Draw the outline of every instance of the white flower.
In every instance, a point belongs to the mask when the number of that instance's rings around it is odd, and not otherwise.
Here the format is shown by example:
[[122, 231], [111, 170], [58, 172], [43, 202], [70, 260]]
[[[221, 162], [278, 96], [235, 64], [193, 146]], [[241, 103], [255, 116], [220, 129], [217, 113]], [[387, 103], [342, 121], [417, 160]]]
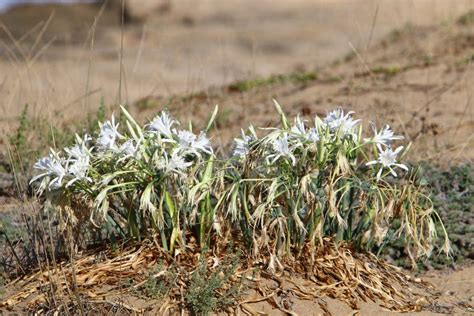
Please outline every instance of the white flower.
[[91, 157], [87, 156], [83, 158], [76, 160], [70, 165], [69, 165], [67, 170], [69, 174], [74, 177], [66, 184], [66, 187], [68, 187], [77, 181], [83, 180], [82, 181], [92, 182], [92, 179], [86, 176], [90, 166], [90, 158]]
[[242, 138], [234, 138], [235, 146], [233, 154], [234, 157], [239, 156], [237, 157], [243, 158], [247, 155], [250, 149], [250, 146], [252, 142], [258, 139], [255, 130], [253, 126], [250, 126], [248, 129], [250, 133], [247, 136], [242, 128], [241, 132]]
[[66, 188], [75, 182], [81, 180], [92, 181], [87, 175], [87, 171], [89, 170], [91, 153], [87, 147], [87, 145], [90, 140], [90, 135], [85, 134], [83, 140], [76, 134], [76, 144], [72, 147], [64, 149], [68, 156], [66, 163], [67, 166], [66, 169], [68, 175], [74, 177], [66, 184]]
[[377, 131], [374, 124], [372, 122], [372, 128], [374, 132], [374, 137], [372, 138], [365, 139], [365, 142], [370, 142], [383, 145], [385, 146], [389, 146], [393, 140], [399, 140], [404, 138], [403, 136], [399, 135], [394, 135], [394, 133], [391, 129], [389, 125], [387, 125], [378, 132]]
[[76, 139], [75, 144], [73, 147], [67, 148], [64, 149], [67, 154], [69, 155], [68, 160], [75, 160], [82, 159], [87, 156], [90, 156], [90, 152], [88, 148], [88, 147], [92, 139], [90, 135], [86, 134], [85, 133], [82, 139], [78, 134], [75, 135]]
[[185, 171], [188, 167], [192, 165], [192, 162], [186, 162], [184, 158], [180, 156], [178, 151], [176, 149], [169, 158], [167, 154], [164, 154], [162, 158], [159, 160], [158, 164], [158, 168], [164, 170], [165, 173], [174, 172], [183, 175], [183, 171]]
[[379, 152], [379, 156], [377, 160], [369, 161], [371, 162], [366, 163], [367, 166], [379, 163], [382, 164], [377, 174], [377, 180], [381, 180], [380, 179], [384, 168], [388, 168], [391, 174], [396, 177], [397, 175], [395, 171], [394, 171], [392, 167], [395, 166], [403, 169], [408, 170], [407, 166], [403, 164], [397, 163], [397, 157], [400, 152], [403, 148], [403, 146], [398, 147], [394, 152], [390, 147], [383, 149], [379, 143], [377, 145]]
[[319, 134], [316, 128], [311, 128], [307, 134], [306, 133], [306, 138], [309, 140], [313, 142], [317, 142], [321, 139], [320, 138]]
[[291, 133], [298, 136], [302, 136], [305, 137], [306, 135], [306, 130], [304, 124], [304, 122], [300, 119], [299, 114], [295, 119], [295, 123], [291, 128]]
[[251, 135], [246, 135], [243, 129], [241, 130], [242, 138], [234, 138], [235, 146], [233, 154], [233, 156], [238, 156], [242, 158], [244, 158], [248, 153], [250, 149], [250, 143], [256, 139]]
[[284, 134], [272, 141], [272, 147], [274, 152], [275, 153], [268, 156], [267, 159], [271, 164], [275, 163], [279, 158], [284, 157], [289, 158], [294, 166], [296, 163], [296, 159], [292, 152], [295, 146], [290, 146], [289, 142], [288, 141], [288, 134], [286, 133], [282, 133]]
[[122, 144], [122, 145], [119, 150], [127, 156], [131, 156], [132, 158], [135, 154], [138, 148], [138, 144], [133, 144], [135, 143], [131, 140], [129, 140]]
[[195, 134], [189, 131], [185, 130], [180, 130], [177, 135], [179, 140], [178, 145], [180, 149], [184, 151], [191, 148], [193, 143], [196, 139], [197, 138]]
[[58, 157], [58, 156], [52, 149], [49, 156], [41, 158], [34, 164], [34, 168], [44, 172], [34, 177], [29, 183], [32, 183], [38, 180], [47, 176], [51, 178], [49, 183], [49, 187], [56, 189], [60, 187], [64, 178], [68, 173], [63, 165], [64, 161]]
[[81, 159], [76, 161], [72, 164], [69, 166], [67, 171], [72, 175], [79, 180], [81, 179], [85, 179], [86, 178], [86, 174], [89, 168], [90, 159], [91, 158], [87, 157], [85, 159]]
[[116, 143], [117, 138], [122, 138], [123, 136], [118, 132], [118, 128], [119, 124], [115, 124], [114, 116], [112, 115], [111, 120], [99, 125], [101, 129], [97, 142], [101, 150], [117, 150]]
[[344, 111], [340, 108], [329, 113], [323, 121], [326, 126], [333, 132], [342, 131], [344, 135], [350, 135], [355, 136], [354, 127], [358, 124], [360, 120], [354, 120], [351, 115], [356, 112], [351, 111], [344, 115]]
[[196, 141], [193, 142], [192, 147], [197, 150], [199, 150], [208, 154], [212, 155], [213, 153], [209, 138], [208, 139], [206, 135], [204, 132], [200, 132], [199, 136], [198, 136]]
[[68, 160], [68, 161], [73, 160], [77, 160], [86, 159], [84, 158], [89, 157], [90, 154], [84, 144], [77, 144], [73, 146], [74, 147], [64, 149], [67, 154], [69, 155]]
[[92, 140], [92, 138], [89, 134], [85, 133], [82, 138], [77, 134], [75, 136], [76, 140], [76, 144], [80, 145], [84, 145], [87, 148], [89, 148], [89, 146]]
[[[326, 117], [326, 118], [322, 121], [328, 125], [334, 122], [337, 122], [340, 118], [344, 116], [343, 113], [344, 113], [342, 109], [341, 108], [337, 108], [337, 109], [328, 113]], [[349, 112], [348, 115], [351, 114], [353, 114], [353, 112]]]
[[298, 115], [295, 119], [295, 124], [291, 127], [290, 132], [291, 132], [290, 136], [294, 137], [296, 136], [308, 141], [315, 142], [319, 141], [320, 137], [318, 132], [316, 128], [311, 128], [307, 131], [304, 124], [304, 120], [303, 122]]
[[178, 124], [177, 121], [170, 117], [168, 112], [167, 111], [163, 111], [160, 115], [156, 116], [148, 125], [148, 127], [151, 131], [160, 133], [162, 135], [170, 139], [174, 138], [173, 137], [173, 133], [172, 128], [174, 124]]
[[198, 156], [203, 152], [212, 155], [212, 150], [209, 139], [206, 137], [205, 133], [201, 132], [198, 136], [191, 132], [186, 130], [179, 130], [178, 133], [178, 148], [182, 153], [186, 154], [190, 153], [194, 154]]
[[132, 157], [136, 158], [138, 155], [138, 150], [142, 141], [141, 137], [138, 141], [131, 139], [130, 139], [123, 143], [119, 149], [120, 153], [124, 156], [120, 160], [127, 158]]

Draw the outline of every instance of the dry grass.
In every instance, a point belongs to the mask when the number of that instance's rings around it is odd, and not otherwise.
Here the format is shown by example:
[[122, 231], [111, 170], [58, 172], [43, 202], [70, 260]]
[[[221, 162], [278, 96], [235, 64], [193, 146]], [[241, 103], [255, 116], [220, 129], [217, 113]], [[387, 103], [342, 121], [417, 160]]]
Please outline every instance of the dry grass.
[[[119, 251], [96, 249], [84, 254], [77, 261], [59, 263], [56, 268], [43, 270], [15, 280], [10, 283], [8, 287], [18, 289], [2, 303], [1, 307], [16, 310], [22, 306], [27, 310], [39, 312], [54, 311], [58, 313], [80, 311], [81, 304], [94, 305], [107, 304], [116, 305], [132, 314], [153, 311], [161, 314], [171, 311], [176, 312], [183, 309], [183, 296], [189, 284], [190, 277], [198, 266], [199, 252], [192, 251], [181, 253], [173, 258], [166, 254], [151, 239], [137, 244], [124, 244]], [[372, 255], [354, 252], [348, 247], [325, 239], [324, 244], [317, 256], [316, 264], [310, 264], [311, 259], [303, 256], [296, 261], [283, 262], [284, 269], [276, 274], [266, 273], [258, 261], [248, 261], [242, 258], [238, 268], [229, 281], [234, 283], [241, 279], [246, 280], [248, 286], [258, 296], [242, 298], [233, 305], [234, 312], [239, 309], [251, 314], [257, 313], [250, 303], [265, 300], [282, 311], [291, 314], [291, 306], [285, 298], [291, 297], [306, 300], [318, 301], [322, 309], [328, 311], [321, 297], [328, 297], [340, 300], [357, 310], [361, 301], [373, 301], [390, 310], [404, 312], [422, 310], [429, 307], [435, 296], [430, 294], [431, 285], [418, 279], [413, 279], [400, 270], [381, 261]], [[142, 306], [143, 302], [136, 302], [137, 306], [118, 301], [117, 297], [133, 297], [136, 289], [147, 281], [147, 272], [159, 262], [165, 262], [161, 271], [156, 272], [155, 277], [159, 278], [174, 264], [179, 267], [176, 284], [169, 296], [162, 299], [158, 309], [152, 301]], [[216, 249], [207, 259], [207, 264], [210, 270], [215, 270], [229, 253]], [[197, 245], [190, 245], [188, 250], [197, 249]], [[131, 285], [124, 289], [125, 279]]]

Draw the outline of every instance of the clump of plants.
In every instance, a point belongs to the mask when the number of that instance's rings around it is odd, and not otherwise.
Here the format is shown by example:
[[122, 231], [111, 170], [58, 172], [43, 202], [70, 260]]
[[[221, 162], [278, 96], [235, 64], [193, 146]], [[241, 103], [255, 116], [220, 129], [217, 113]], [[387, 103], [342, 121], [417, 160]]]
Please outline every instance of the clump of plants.
[[[299, 254], [307, 243], [313, 249], [322, 244], [323, 237], [330, 236], [339, 241], [344, 240], [350, 242], [357, 248], [375, 249], [383, 244], [386, 239], [403, 236], [410, 256], [414, 258], [431, 253], [437, 233], [434, 224], [440, 220], [423, 188], [414, 181], [416, 172], [400, 162], [406, 152], [403, 146], [392, 148], [392, 142], [404, 138], [395, 134], [387, 125], [378, 131], [373, 125], [373, 135], [364, 139], [361, 122], [352, 117], [353, 112], [345, 113], [340, 109], [330, 112], [324, 120], [316, 117], [313, 124], [308, 127], [298, 116], [292, 125], [276, 102], [282, 123], [282, 127], [266, 129], [270, 132], [260, 139], [252, 127], [238, 139], [234, 155], [238, 160], [228, 164], [225, 176], [228, 182], [222, 211], [232, 220], [239, 223], [243, 234], [251, 240], [254, 254], [265, 252], [273, 259], [270, 264], [279, 264], [277, 259], [285, 255]], [[394, 235], [387, 235], [389, 229], [396, 220], [400, 222]], [[444, 251], [449, 252], [450, 247], [446, 234], [444, 234]]]
[[87, 134], [82, 137], [77, 136], [75, 145], [58, 152], [51, 149], [49, 156], [40, 159], [34, 166], [40, 173], [30, 181], [38, 182], [37, 193], [46, 195], [48, 208], [53, 209], [60, 213], [63, 226], [78, 224], [81, 218], [87, 218], [97, 229], [105, 226], [123, 237], [133, 237], [139, 239], [151, 230], [160, 235], [163, 248], [173, 252], [177, 243], [181, 246], [185, 246], [187, 231], [196, 229], [201, 240], [205, 239], [212, 223], [212, 218], [211, 196], [206, 187], [212, 176], [214, 155], [210, 142], [204, 131], [196, 135], [190, 129], [178, 128], [178, 123], [165, 112], [158, 116], [143, 128], [138, 125], [123, 106], [122, 111], [127, 118], [125, 131], [121, 132], [113, 116], [111, 120], [99, 124], [101, 131], [93, 138]]
[[[33, 178], [38, 193], [46, 197], [45, 207], [59, 216], [63, 227], [88, 221], [99, 229], [107, 228], [124, 237], [139, 239], [151, 234], [156, 235], [163, 249], [172, 253], [186, 251], [189, 241], [197, 240], [201, 248], [211, 248], [217, 240], [231, 237], [246, 246], [253, 257], [266, 257], [270, 269], [279, 269], [282, 260], [303, 255], [313, 256], [325, 237], [351, 243], [355, 249], [375, 249], [391, 238], [403, 236], [408, 253], [414, 258], [430, 254], [437, 239], [436, 225], [443, 226], [423, 186], [415, 181], [416, 171], [401, 162], [408, 148], [392, 144], [403, 139], [386, 126], [379, 129], [373, 125], [370, 133], [364, 133], [362, 122], [340, 108], [331, 112], [324, 118], [315, 117], [311, 125], [298, 117], [291, 124], [276, 101], [276, 108], [281, 118], [281, 126], [257, 130], [251, 127], [237, 139], [234, 153], [229, 157], [216, 157], [207, 133], [217, 115], [217, 107], [205, 129], [195, 134], [191, 124], [187, 129], [164, 111], [142, 128], [122, 106], [125, 122], [120, 126], [113, 119], [99, 124], [99, 132], [95, 135], [77, 136], [75, 145], [60, 151], [53, 151], [34, 165], [40, 174]], [[449, 241], [443, 227], [443, 249], [447, 254], [450, 250]], [[394, 222], [398, 222], [395, 233], [387, 234]]]
[[[423, 167], [426, 180], [431, 189], [433, 203], [439, 214], [445, 224], [453, 246], [453, 258], [457, 261], [462, 261], [467, 258], [474, 259], [473, 245], [474, 237], [474, 216], [473, 212], [474, 198], [474, 172], [472, 165], [466, 164], [465, 165], [453, 166], [448, 169], [444, 170], [425, 164]], [[443, 263], [443, 256], [436, 258], [435, 263]]]
[[[472, 240], [474, 240], [474, 231], [471, 226], [474, 221], [474, 216], [472, 212], [472, 206], [474, 202], [474, 173], [471, 164], [464, 164], [452, 166], [444, 168], [425, 162], [419, 164], [416, 178], [418, 183], [425, 187], [433, 206], [437, 211], [441, 220], [435, 223], [437, 232], [442, 234], [446, 232], [450, 238], [452, 250], [449, 257], [441, 253], [438, 253], [417, 263], [412, 261], [412, 265], [417, 264], [418, 268], [424, 269], [428, 267], [438, 268], [442, 268], [454, 263], [460, 263], [469, 258], [474, 259], [474, 253], [472, 250]], [[406, 266], [409, 264], [405, 246], [404, 235], [397, 239], [395, 236], [387, 239], [385, 246], [377, 251], [395, 265]], [[398, 224], [396, 220], [388, 234], [392, 236]], [[437, 243], [440, 247], [442, 241], [438, 239]]]
[[38, 156], [46, 153], [49, 147], [57, 148], [61, 148], [73, 142], [77, 131], [84, 131], [93, 132], [97, 131], [97, 121], [105, 118], [105, 104], [102, 102], [96, 112], [89, 115], [83, 120], [77, 124], [63, 124], [57, 125], [51, 124], [50, 119], [43, 117], [33, 117], [29, 110], [29, 106], [25, 105], [18, 119], [18, 123], [17, 128], [7, 135], [7, 149], [4, 153], [0, 151], [0, 172], [3, 168], [8, 173], [15, 174], [15, 178], [8, 189], [13, 192], [16, 188], [20, 194], [26, 193], [27, 181], [32, 173], [31, 166]]
[[140, 289], [143, 294], [147, 297], [158, 299], [162, 299], [162, 298], [167, 296], [176, 284], [178, 277], [177, 272], [175, 267], [165, 267], [164, 263], [160, 263], [148, 271], [146, 280]]
[[209, 269], [205, 261], [201, 259], [197, 267], [190, 276], [187, 290], [184, 298], [187, 305], [191, 312], [195, 315], [208, 315], [212, 312], [224, 311], [228, 308], [234, 305], [237, 300], [244, 294], [246, 288], [242, 281], [236, 282], [231, 281], [239, 265], [239, 256], [228, 254], [227, 259], [216, 267], [213, 271]]

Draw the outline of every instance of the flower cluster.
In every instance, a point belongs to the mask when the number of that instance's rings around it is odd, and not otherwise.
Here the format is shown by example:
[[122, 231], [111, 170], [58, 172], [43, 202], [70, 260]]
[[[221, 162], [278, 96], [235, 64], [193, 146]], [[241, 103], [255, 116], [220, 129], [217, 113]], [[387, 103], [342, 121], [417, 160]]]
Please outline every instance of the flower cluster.
[[114, 163], [116, 168], [119, 164], [128, 165], [135, 164], [147, 165], [151, 172], [167, 174], [171, 173], [182, 175], [190, 167], [202, 161], [202, 159], [213, 155], [213, 151], [209, 140], [203, 131], [197, 135], [188, 130], [181, 130], [174, 128], [180, 124], [171, 117], [168, 112], [164, 111], [153, 119], [143, 130], [136, 125], [134, 129], [128, 122], [129, 134], [119, 132], [120, 124], [115, 122], [114, 114], [109, 121], [99, 124], [99, 132], [96, 139], [87, 134], [82, 138], [76, 135], [76, 142], [72, 147], [64, 149], [64, 153], [51, 150], [49, 155], [38, 160], [34, 167], [41, 172], [31, 180], [31, 183], [41, 180], [40, 193], [45, 189], [51, 190], [68, 189], [74, 184], [92, 186], [98, 171], [97, 165]]
[[293, 249], [303, 249], [304, 243], [310, 241], [311, 245], [326, 236], [336, 237], [369, 247], [383, 240], [394, 216], [403, 222], [398, 234], [406, 233], [408, 242], [427, 253], [434, 233], [428, 230], [423, 236], [410, 234], [414, 231], [426, 231], [424, 227], [433, 227], [426, 212], [435, 212], [430, 208], [424, 208], [418, 200], [423, 198], [413, 181], [402, 185], [412, 185], [401, 189], [393, 177], [401, 176], [397, 169], [409, 170], [401, 161], [404, 146], [392, 147], [392, 143], [404, 137], [394, 134], [388, 124], [378, 131], [372, 123], [372, 135], [363, 139], [362, 121], [353, 117], [354, 113], [336, 109], [322, 118], [316, 117], [311, 124], [298, 116], [290, 124], [279, 105], [274, 102], [281, 117], [281, 127], [260, 129], [263, 135], [259, 136], [253, 126], [236, 138], [232, 157], [217, 160], [207, 134], [217, 113], [216, 108], [206, 129], [198, 133], [180, 128], [180, 124], [165, 111], [141, 127], [123, 107], [124, 121], [116, 122], [113, 114], [110, 120], [99, 124], [99, 132], [94, 136], [77, 137], [74, 145], [61, 151], [50, 150], [49, 156], [40, 159], [33, 167], [40, 172], [30, 182], [39, 183], [37, 192], [46, 193], [52, 204], [60, 208], [71, 198], [90, 209], [90, 219], [95, 226], [99, 221], [107, 221], [117, 234], [139, 238], [150, 229], [157, 233], [164, 249], [173, 252], [177, 245], [185, 246], [187, 237], [197, 241], [206, 248], [222, 228], [239, 231], [256, 252], [260, 249], [266, 249], [274, 259]]
[[[358, 246], [368, 249], [374, 246], [379, 247], [388, 237], [388, 228], [393, 226], [394, 215], [403, 222], [397, 233], [406, 235], [407, 243], [414, 245], [422, 254], [429, 254], [433, 231], [430, 217], [424, 217], [425, 212], [434, 213], [431, 207], [423, 208], [424, 198], [419, 188], [411, 181], [403, 182], [395, 181], [394, 177], [409, 176], [416, 173], [399, 173], [397, 169], [409, 171], [409, 167], [399, 162], [403, 157], [403, 146], [392, 147], [394, 141], [403, 139], [401, 135], [396, 135], [387, 124], [379, 131], [372, 122], [372, 131], [364, 133], [361, 120], [354, 118], [354, 112], [346, 112], [342, 109], [331, 110], [324, 118], [315, 117], [313, 122], [308, 122], [298, 116], [290, 123], [276, 101], [276, 108], [281, 117], [281, 127], [261, 129], [266, 134], [258, 138], [253, 126], [239, 138], [235, 139], [235, 149], [227, 171], [228, 186], [223, 195], [222, 211], [235, 223], [246, 222], [252, 229], [252, 239], [265, 241], [258, 246], [267, 250], [273, 259], [297, 249], [303, 249], [306, 242], [314, 243], [326, 236], [348, 240]], [[424, 237], [411, 234], [415, 230], [430, 226], [429, 231]]]
[[[397, 162], [398, 156], [404, 147], [399, 147], [395, 150], [391, 150], [391, 143], [395, 140], [402, 140], [403, 136], [395, 135], [388, 124], [378, 131], [372, 122], [373, 136], [369, 138], [365, 138], [363, 142], [360, 140], [361, 128], [360, 124], [361, 120], [352, 117], [355, 112], [351, 111], [346, 113], [340, 108], [328, 113], [326, 117], [322, 119], [316, 116], [314, 126], [306, 126], [307, 122], [297, 116], [292, 125], [281, 129], [275, 129], [260, 142], [265, 145], [261, 154], [269, 165], [273, 165], [280, 160], [287, 161], [294, 167], [302, 156], [303, 160], [308, 158], [308, 153], [315, 152], [319, 146], [333, 148], [335, 154], [341, 146], [346, 146], [345, 151], [351, 153], [353, 148], [359, 150], [364, 146], [376, 143], [378, 159], [366, 162], [366, 166], [381, 164], [376, 176], [376, 180], [380, 180], [384, 170], [388, 170], [390, 174], [396, 177], [397, 175], [393, 168], [397, 167], [408, 170], [406, 166]], [[248, 135], [242, 129], [242, 138], [235, 138], [234, 157], [243, 160], [249, 152], [252, 144], [258, 140], [255, 130], [252, 126]]]
[[83, 139], [76, 135], [76, 142], [74, 146], [69, 148], [65, 148], [64, 150], [67, 155], [66, 157], [61, 157], [59, 153], [51, 149], [49, 155], [40, 159], [35, 163], [34, 168], [42, 172], [34, 177], [30, 183], [41, 180], [41, 184], [39, 189], [41, 192], [45, 189], [58, 189], [62, 187], [69, 187], [77, 181], [89, 182], [92, 180], [87, 175], [90, 164], [91, 152], [89, 151], [88, 144], [90, 137], [86, 134]]
[[332, 132], [338, 133], [340, 132], [346, 135], [357, 137], [354, 131], [356, 127], [360, 120], [354, 120], [351, 115], [356, 112], [351, 111], [344, 115], [344, 111], [341, 109], [337, 109], [337, 110], [330, 112], [323, 121], [325, 126]]

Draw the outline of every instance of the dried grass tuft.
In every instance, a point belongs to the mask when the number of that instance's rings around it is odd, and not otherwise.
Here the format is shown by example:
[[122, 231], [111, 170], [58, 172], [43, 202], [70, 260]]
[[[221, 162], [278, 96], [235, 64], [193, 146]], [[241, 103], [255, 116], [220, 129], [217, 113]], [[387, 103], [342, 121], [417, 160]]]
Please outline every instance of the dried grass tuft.
[[[258, 295], [235, 302], [234, 309], [251, 314], [255, 312], [250, 304], [255, 302], [264, 301], [284, 312], [292, 314], [291, 307], [287, 302], [287, 297], [316, 301], [325, 312], [330, 313], [323, 298], [328, 297], [342, 301], [355, 310], [360, 309], [360, 302], [373, 301], [390, 310], [402, 312], [417, 311], [429, 308], [429, 301], [434, 301], [433, 286], [426, 282], [411, 277], [398, 268], [381, 261], [372, 254], [353, 251], [347, 244], [335, 242], [325, 237], [323, 247], [318, 248], [314, 265], [308, 255], [280, 262], [281, 268], [271, 272], [263, 266], [268, 264], [263, 257], [255, 260], [243, 253], [238, 267], [228, 282], [233, 283], [245, 281], [249, 289], [253, 289]], [[197, 244], [190, 246], [188, 251], [180, 253], [173, 258], [153, 241], [147, 239], [145, 242], [125, 244], [120, 251], [108, 249], [96, 250], [84, 254], [72, 262], [64, 262], [51, 269], [41, 271], [12, 281], [7, 287], [12, 294], [4, 301], [0, 303], [0, 307], [10, 309], [23, 308], [29, 311], [51, 311], [62, 312], [87, 308], [99, 308], [119, 310], [123, 313], [136, 314], [144, 313], [147, 309], [142, 304], [139, 308], [116, 298], [133, 297], [136, 289], [145, 283], [152, 267], [161, 262], [162, 271], [156, 271], [156, 276], [164, 273], [174, 264], [178, 267], [176, 284], [167, 297], [163, 298], [157, 313], [175, 312], [185, 308], [183, 296], [191, 276], [202, 259]], [[217, 248], [207, 254], [205, 260], [209, 269], [213, 270], [224, 261], [228, 253]], [[124, 287], [125, 279], [130, 286]]]

